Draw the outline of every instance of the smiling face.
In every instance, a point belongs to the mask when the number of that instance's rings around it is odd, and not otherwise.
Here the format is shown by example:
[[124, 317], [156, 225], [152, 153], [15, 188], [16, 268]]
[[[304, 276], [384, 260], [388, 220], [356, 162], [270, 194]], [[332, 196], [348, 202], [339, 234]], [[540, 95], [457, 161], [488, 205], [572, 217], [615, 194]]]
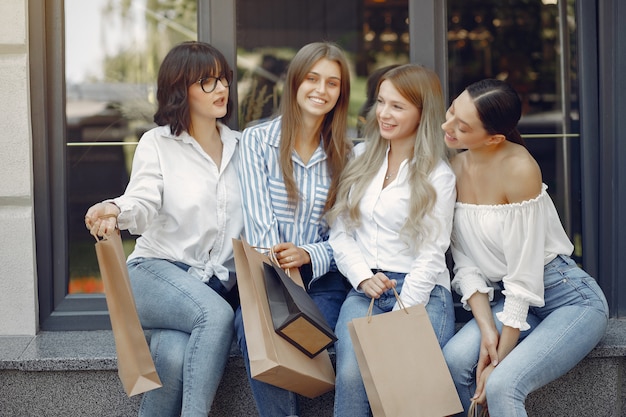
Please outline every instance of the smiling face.
[[445, 142], [448, 147], [454, 149], [473, 149], [486, 144], [491, 135], [486, 131], [480, 119], [474, 102], [466, 90], [461, 95], [456, 98], [446, 112], [446, 122], [441, 125], [445, 133]]
[[420, 109], [406, 99], [395, 87], [392, 82], [388, 80], [384, 80], [380, 86], [376, 106], [376, 117], [378, 122], [380, 134], [384, 139], [398, 141], [415, 141], [418, 127], [421, 119], [421, 113]]
[[188, 93], [189, 109], [192, 122], [194, 118], [207, 118], [218, 119], [226, 116], [229, 94], [229, 87], [225, 87], [222, 82], [217, 82], [213, 91], [209, 93], [205, 93], [201, 86], [197, 81], [188, 88]]
[[322, 118], [334, 108], [340, 95], [341, 87], [341, 69], [338, 63], [325, 58], [322, 58], [313, 65], [298, 88], [296, 98], [298, 104], [302, 111], [303, 117], [311, 117], [317, 119]]

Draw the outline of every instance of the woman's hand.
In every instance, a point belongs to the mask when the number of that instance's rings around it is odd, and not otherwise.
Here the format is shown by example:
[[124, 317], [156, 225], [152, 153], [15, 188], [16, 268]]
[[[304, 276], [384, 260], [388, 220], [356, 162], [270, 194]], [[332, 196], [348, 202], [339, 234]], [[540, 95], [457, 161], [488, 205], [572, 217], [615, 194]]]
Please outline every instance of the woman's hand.
[[362, 291], [368, 296], [372, 298], [378, 299], [384, 292], [395, 287], [396, 285], [396, 280], [392, 280], [387, 277], [384, 273], [378, 272], [373, 276], [365, 280], [360, 283], [359, 288]]
[[307, 251], [297, 246], [290, 242], [283, 243], [279, 243], [272, 248], [282, 269], [294, 268], [298, 268], [305, 264], [311, 263], [311, 258]]
[[[500, 335], [495, 327], [486, 327], [485, 329], [481, 328], [481, 343], [479, 357], [476, 370], [477, 388], [477, 394], [478, 392], [478, 381], [483, 380], [485, 383], [488, 376], [494, 368], [499, 362], [498, 347]], [[488, 375], [483, 375], [486, 371]], [[487, 372], [488, 368], [491, 371]]]
[[489, 365], [497, 366], [500, 360], [498, 349], [499, 341], [500, 336], [495, 324], [488, 296], [485, 293], [475, 292], [467, 301], [471, 308], [473, 314], [481, 333], [481, 342], [477, 366], [476, 375], [477, 381], [484, 369]]
[[476, 378], [476, 390], [472, 400], [477, 402], [480, 405], [484, 407], [487, 406], [486, 395], [485, 387], [488, 379], [491, 373], [495, 369], [495, 365], [490, 364], [485, 367], [481, 373], [481, 376]]
[[114, 231], [117, 225], [117, 217], [121, 211], [114, 203], [98, 203], [89, 208], [85, 216], [85, 224], [90, 233], [95, 237], [108, 235]]
[[476, 373], [476, 382], [477, 388], [473, 398], [480, 404], [486, 406], [486, 396], [485, 387], [488, 379], [491, 373], [500, 362], [505, 359], [508, 355], [515, 347], [519, 339], [520, 331], [519, 329], [504, 325], [501, 334], [493, 327], [481, 328], [481, 348]]

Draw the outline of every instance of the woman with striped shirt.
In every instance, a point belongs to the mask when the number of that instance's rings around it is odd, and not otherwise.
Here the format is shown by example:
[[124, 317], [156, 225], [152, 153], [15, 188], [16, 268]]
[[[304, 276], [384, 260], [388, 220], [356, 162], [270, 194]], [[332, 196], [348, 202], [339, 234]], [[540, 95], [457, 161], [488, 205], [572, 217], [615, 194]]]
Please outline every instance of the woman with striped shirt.
[[[328, 239], [328, 226], [322, 217], [334, 202], [339, 178], [351, 149], [351, 143], [346, 136], [347, 116], [350, 87], [348, 63], [343, 51], [335, 44], [327, 42], [315, 42], [302, 47], [291, 62], [288, 70], [279, 114], [276, 118], [245, 129], [242, 135], [240, 167], [246, 240], [253, 246], [273, 248], [281, 267], [299, 269], [307, 291], [323, 313], [330, 326], [334, 328], [347, 288], [345, 278], [337, 271]], [[283, 389], [249, 378], [259, 414], [263, 416], [297, 416], [298, 408], [296, 395]], [[250, 377], [248, 356], [240, 308], [236, 314], [235, 324], [239, 345]]]

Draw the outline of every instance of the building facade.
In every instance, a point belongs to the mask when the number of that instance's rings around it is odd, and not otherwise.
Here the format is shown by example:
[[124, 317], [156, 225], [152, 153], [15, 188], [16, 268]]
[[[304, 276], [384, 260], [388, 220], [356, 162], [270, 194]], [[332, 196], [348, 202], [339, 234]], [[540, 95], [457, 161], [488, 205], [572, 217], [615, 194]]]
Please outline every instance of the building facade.
[[[626, 268], [626, 169], [621, 162], [626, 156], [626, 143], [619, 139], [626, 126], [626, 80], [621, 73], [626, 66], [626, 29], [620, 24], [626, 17], [626, 4], [619, 0], [460, 1], [456, 0], [358, 0], [309, 2], [289, 0], [250, 0], [134, 1], [127, 10], [121, 1], [0, 0], [0, 115], [0, 176], [0, 335], [34, 335], [41, 331], [85, 330], [107, 328], [108, 320], [104, 298], [94, 270], [93, 240], [82, 226], [84, 211], [91, 203], [123, 193], [134, 141], [150, 125], [155, 72], [164, 53], [176, 42], [195, 38], [213, 43], [223, 51], [237, 72], [234, 98], [239, 111], [231, 126], [240, 130], [249, 122], [269, 116], [279, 100], [281, 75], [294, 51], [307, 42], [323, 39], [336, 41], [349, 53], [353, 67], [352, 129], [357, 137], [358, 109], [365, 99], [365, 80], [373, 70], [389, 63], [417, 62], [437, 70], [448, 98], [452, 98], [468, 83], [482, 77], [499, 77], [515, 84], [527, 109], [521, 125], [530, 150], [538, 159], [567, 230], [576, 246], [575, 259], [597, 278], [609, 301], [612, 318], [626, 316], [626, 287], [620, 275]], [[138, 22], [145, 35], [112, 39], [101, 34], [122, 33]], [[103, 56], [98, 72], [93, 72], [93, 56]], [[87, 43], [91, 32], [101, 35], [99, 43]], [[86, 4], [103, 6], [82, 11]], [[79, 64], [88, 69], [77, 75]], [[103, 19], [96, 30], [95, 17]]]

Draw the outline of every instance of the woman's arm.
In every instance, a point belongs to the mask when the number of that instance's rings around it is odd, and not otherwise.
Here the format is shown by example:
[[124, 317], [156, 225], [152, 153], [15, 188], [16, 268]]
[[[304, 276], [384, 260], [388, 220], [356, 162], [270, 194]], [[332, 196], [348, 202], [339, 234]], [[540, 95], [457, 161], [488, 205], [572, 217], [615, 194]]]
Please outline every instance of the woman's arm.
[[96, 225], [97, 218], [105, 215], [110, 217], [101, 219], [98, 225], [99, 231], [95, 231], [96, 235], [110, 231], [116, 226], [123, 230], [127, 229], [133, 234], [142, 234], [147, 228], [150, 223], [158, 214], [162, 204], [163, 178], [154, 131], [148, 131], [141, 138], [134, 154], [130, 180], [123, 195], [114, 199], [106, 200], [91, 207], [88, 211], [86, 217], [92, 226]]
[[471, 307], [473, 315], [481, 331], [481, 343], [479, 356], [476, 371], [476, 390], [473, 398], [480, 404], [486, 404], [486, 395], [484, 389], [487, 380], [493, 370], [516, 346], [519, 338], [520, 330], [509, 326], [503, 326], [502, 334], [499, 334], [496, 328], [487, 294], [476, 292], [467, 300]]
[[268, 183], [268, 170], [266, 164], [271, 163], [278, 163], [278, 161], [267, 161], [263, 148], [264, 144], [260, 136], [266, 132], [258, 128], [244, 129], [240, 145], [240, 163], [239, 167], [241, 175], [240, 182], [241, 187], [246, 239], [251, 245], [268, 248], [280, 242], [277, 221], [273, 209]]

